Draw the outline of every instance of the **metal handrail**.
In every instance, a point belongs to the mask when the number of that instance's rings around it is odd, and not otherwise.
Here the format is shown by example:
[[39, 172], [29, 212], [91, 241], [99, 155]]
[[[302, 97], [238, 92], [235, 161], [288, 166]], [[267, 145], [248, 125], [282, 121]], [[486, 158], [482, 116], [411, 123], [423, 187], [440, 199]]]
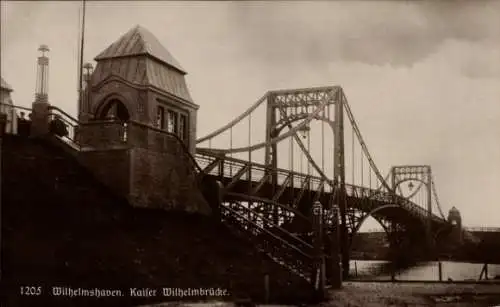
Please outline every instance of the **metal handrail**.
[[[259, 228], [259, 229], [268, 233], [277, 239], [281, 241], [286, 245], [302, 255], [302, 256], [311, 257], [311, 255], [298, 248], [294, 245], [289, 242], [278, 235], [277, 235], [265, 228], [252, 221], [247, 219], [246, 216], [236, 211], [228, 206], [223, 204], [224, 207], [229, 210], [233, 213], [245, 219], [249, 223], [253, 224], [254, 226]], [[302, 240], [293, 234], [284, 229], [279, 226], [274, 224], [270, 219], [260, 216], [264, 220], [270, 224], [273, 225], [273, 229], [277, 229], [294, 239], [306, 248], [312, 250], [313, 246]], [[236, 202], [232, 202], [231, 204], [236, 204], [237, 206], [245, 211], [257, 214], [256, 212]]]
[[[313, 259], [311, 255], [305, 252], [296, 246], [265, 228], [259, 225], [234, 209], [229, 205], [224, 205], [221, 207], [223, 215], [231, 215], [232, 220], [236, 221], [239, 229], [244, 231], [245, 234], [251, 234], [251, 237], [255, 242], [257, 248], [266, 253], [274, 260], [288, 269], [306, 279], [311, 270], [313, 263]], [[264, 234], [276, 241], [269, 244], [268, 240], [260, 235]], [[228, 218], [223, 218], [228, 221], [228, 225], [233, 225]], [[233, 203], [243, 208], [244, 208], [241, 204]], [[253, 227], [253, 231], [249, 229]]]
[[10, 108], [18, 109], [27, 111], [32, 112], [32, 108], [30, 108], [18, 105], [3, 103], [0, 102], [1, 107], [2, 106], [6, 106]]
[[[389, 203], [395, 200], [402, 206], [412, 212], [417, 212], [421, 216], [427, 216], [427, 211], [409, 200], [403, 197], [387, 192], [383, 192], [360, 186], [350, 184], [346, 184], [346, 191], [350, 197], [355, 196], [355, 190], [361, 191], [363, 192], [358, 194], [369, 195], [373, 192], [372, 196], [378, 196], [377, 200]], [[224, 158], [224, 162], [225, 168], [229, 168], [230, 166], [237, 169], [236, 167], [243, 167], [247, 165], [247, 161], [222, 155], [209, 151], [201, 151], [196, 154], [196, 159], [207, 160], [211, 158], [222, 157]], [[274, 171], [278, 172], [278, 175], [285, 175], [292, 174], [296, 178], [305, 179], [307, 175], [300, 173], [278, 168], [279, 169], [273, 169], [265, 165], [252, 162], [252, 171], [257, 170], [265, 172], [268, 171]], [[433, 214], [432, 219], [438, 222], [445, 222], [447, 221], [438, 216]], [[311, 182], [317, 183], [321, 182], [321, 178], [311, 176]], [[215, 170], [211, 171], [215, 173]], [[314, 188], [313, 191], [317, 191]]]
[[70, 127], [69, 128], [66, 135], [61, 135], [53, 134], [63, 142], [71, 145], [75, 150], [81, 150], [81, 146], [77, 139], [77, 130], [80, 124], [78, 120], [59, 108], [55, 106], [48, 106], [49, 113], [49, 117], [51, 121], [59, 119], [64, 123], [66, 128]]

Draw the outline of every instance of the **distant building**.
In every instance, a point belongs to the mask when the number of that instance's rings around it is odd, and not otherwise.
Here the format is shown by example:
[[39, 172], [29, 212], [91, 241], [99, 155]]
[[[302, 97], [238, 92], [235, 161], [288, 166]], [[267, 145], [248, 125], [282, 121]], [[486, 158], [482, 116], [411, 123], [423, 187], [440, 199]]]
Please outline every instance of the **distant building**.
[[456, 207], [452, 207], [449, 211], [448, 216], [448, 222], [450, 222], [453, 226], [453, 230], [452, 234], [455, 238], [457, 240], [460, 242], [463, 240], [463, 236], [462, 221], [461, 215], [459, 211]]
[[10, 94], [13, 90], [11, 86], [1, 77], [0, 98], [0, 113], [5, 114], [6, 116], [6, 123], [5, 132], [11, 134], [17, 134], [17, 115], [13, 105], [12, 99]]

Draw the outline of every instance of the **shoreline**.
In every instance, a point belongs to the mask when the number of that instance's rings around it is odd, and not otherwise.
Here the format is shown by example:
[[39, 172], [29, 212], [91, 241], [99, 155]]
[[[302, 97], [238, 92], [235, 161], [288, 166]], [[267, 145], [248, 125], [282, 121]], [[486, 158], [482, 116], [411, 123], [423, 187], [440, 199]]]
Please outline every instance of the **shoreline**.
[[[462, 263], [479, 264], [483, 264], [487, 263], [489, 265], [500, 265], [500, 260], [491, 262], [480, 261], [472, 260], [449, 259], [442, 259], [440, 260], [432, 260], [418, 261], [418, 263], [422, 263], [437, 262], [441, 261], [442, 262]], [[354, 261], [375, 261], [388, 262], [392, 261], [390, 259], [374, 258], [367, 257], [363, 259], [356, 259], [352, 258], [349, 260]]]

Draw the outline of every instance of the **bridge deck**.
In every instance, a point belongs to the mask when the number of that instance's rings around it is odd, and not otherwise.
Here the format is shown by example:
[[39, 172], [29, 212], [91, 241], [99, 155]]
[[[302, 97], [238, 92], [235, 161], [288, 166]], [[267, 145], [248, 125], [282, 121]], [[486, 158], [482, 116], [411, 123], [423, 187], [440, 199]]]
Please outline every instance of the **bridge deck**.
[[[211, 151], [204, 149], [198, 149], [195, 159], [201, 167], [206, 170], [208, 174], [218, 178], [225, 186], [230, 185], [232, 190], [242, 194], [242, 199], [244, 194], [249, 194], [249, 189], [260, 185], [258, 196], [270, 199], [274, 197], [276, 201], [283, 202], [287, 204], [294, 201], [290, 197], [294, 198], [304, 194], [315, 195], [320, 195], [318, 199], [324, 204], [329, 202], [332, 198], [334, 191], [333, 184], [331, 180], [279, 168], [274, 170], [269, 168], [264, 165], [221, 155], [215, 151]], [[380, 189], [375, 189], [349, 184], [345, 185], [348, 199], [360, 202], [366, 200], [374, 201], [381, 205], [398, 204], [409, 211], [413, 215], [420, 218], [428, 218], [428, 213], [425, 209], [410, 201], [402, 197]], [[274, 172], [277, 176], [277, 185], [274, 191], [269, 188], [270, 184], [267, 176]], [[438, 224], [444, 224], [448, 222], [437, 215], [431, 214], [432, 222]], [[276, 191], [280, 192], [276, 199]]]

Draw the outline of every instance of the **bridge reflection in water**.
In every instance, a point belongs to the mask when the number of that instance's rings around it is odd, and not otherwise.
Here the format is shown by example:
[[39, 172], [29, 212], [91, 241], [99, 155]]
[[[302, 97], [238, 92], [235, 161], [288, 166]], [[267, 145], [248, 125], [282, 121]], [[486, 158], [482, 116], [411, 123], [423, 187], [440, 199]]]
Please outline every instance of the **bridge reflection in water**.
[[[355, 279], [386, 280], [390, 280], [392, 276], [389, 262], [385, 261], [371, 260], [351, 260], [351, 274]], [[442, 261], [442, 277], [443, 281], [450, 279], [454, 281], [477, 280], [481, 274], [484, 265], [480, 263], [454, 262], [448, 261]], [[402, 269], [395, 273], [395, 279], [403, 281], [439, 281], [439, 267], [437, 261], [420, 263], [410, 268]], [[500, 264], [488, 264], [488, 276], [491, 280], [496, 276], [500, 276]]]

